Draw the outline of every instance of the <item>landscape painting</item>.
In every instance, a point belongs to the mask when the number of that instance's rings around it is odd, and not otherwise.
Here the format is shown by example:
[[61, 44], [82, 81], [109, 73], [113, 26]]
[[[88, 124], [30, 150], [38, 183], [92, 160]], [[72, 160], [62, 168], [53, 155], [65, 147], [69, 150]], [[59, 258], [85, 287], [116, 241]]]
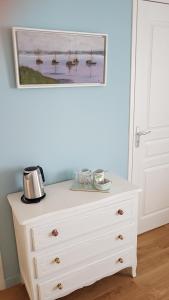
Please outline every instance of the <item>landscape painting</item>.
[[13, 28], [13, 36], [15, 60], [17, 87], [43, 87], [88, 85], [105, 85], [106, 77], [106, 63], [107, 35], [103, 34], [81, 33], [50, 30], [31, 29], [23, 28]]

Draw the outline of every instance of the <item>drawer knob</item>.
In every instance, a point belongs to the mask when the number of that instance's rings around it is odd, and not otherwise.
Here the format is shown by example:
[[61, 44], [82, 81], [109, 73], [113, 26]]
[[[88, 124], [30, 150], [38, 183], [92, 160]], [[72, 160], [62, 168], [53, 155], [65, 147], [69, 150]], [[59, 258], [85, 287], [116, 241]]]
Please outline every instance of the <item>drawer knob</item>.
[[54, 260], [55, 263], [60, 264], [60, 262], [61, 262], [59, 257], [56, 257]]
[[123, 215], [124, 213], [125, 212], [121, 209], [120, 208], [117, 212], [118, 215]]
[[55, 237], [59, 235], [59, 231], [58, 233], [57, 229], [53, 229], [52, 232], [52, 236], [56, 236]]
[[118, 237], [119, 240], [123, 240], [124, 239], [123, 235], [119, 234]]
[[57, 286], [57, 287], [59, 290], [63, 289], [63, 287], [62, 283], [58, 283]]
[[119, 263], [123, 263], [124, 262], [123, 258], [120, 257], [118, 260]]

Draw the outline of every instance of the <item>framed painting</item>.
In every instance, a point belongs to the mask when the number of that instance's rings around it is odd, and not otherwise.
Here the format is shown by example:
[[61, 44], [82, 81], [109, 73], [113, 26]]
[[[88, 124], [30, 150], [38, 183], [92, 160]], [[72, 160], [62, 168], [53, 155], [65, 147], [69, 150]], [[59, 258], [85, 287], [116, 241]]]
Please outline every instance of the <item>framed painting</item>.
[[25, 28], [16, 27], [12, 29], [14, 50], [14, 54], [17, 88], [24, 88], [55, 87], [63, 87], [67, 86], [71, 87], [76, 86], [103, 86], [106, 84], [107, 52], [107, 43], [108, 38], [106, 34], [74, 32]]

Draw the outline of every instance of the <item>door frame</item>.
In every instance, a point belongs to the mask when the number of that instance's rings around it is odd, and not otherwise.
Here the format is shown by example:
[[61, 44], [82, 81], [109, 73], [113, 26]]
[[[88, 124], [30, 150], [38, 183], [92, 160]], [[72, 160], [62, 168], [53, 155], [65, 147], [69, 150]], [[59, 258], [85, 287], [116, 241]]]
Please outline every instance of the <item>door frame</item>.
[[152, 2], [162, 3], [165, 4], [169, 4], [169, 0], [133, 0], [132, 3], [132, 30], [131, 59], [131, 71], [130, 92], [130, 100], [129, 121], [129, 133], [128, 154], [128, 180], [133, 183], [133, 177], [132, 179], [133, 171], [133, 157], [135, 132], [134, 123], [135, 103], [135, 91], [136, 71], [136, 64], [137, 44], [137, 29], [138, 9], [138, 4], [143, 1]]

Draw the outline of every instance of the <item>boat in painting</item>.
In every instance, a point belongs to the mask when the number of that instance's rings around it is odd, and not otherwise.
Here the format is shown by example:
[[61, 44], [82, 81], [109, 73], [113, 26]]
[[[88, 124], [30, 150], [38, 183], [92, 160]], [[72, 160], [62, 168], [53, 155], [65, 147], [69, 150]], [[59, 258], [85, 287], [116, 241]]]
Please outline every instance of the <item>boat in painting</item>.
[[52, 65], [56, 65], [60, 63], [59, 62], [56, 57], [56, 51], [54, 57], [51, 62]]
[[97, 62], [93, 60], [93, 53], [91, 49], [91, 52], [90, 59], [86, 60], [86, 64], [89, 66], [98, 64], [97, 63]]
[[35, 55], [37, 55], [36, 61], [36, 65], [44, 64], [43, 63], [43, 61], [40, 56], [41, 52], [41, 51], [42, 50], [38, 49], [35, 51]]

